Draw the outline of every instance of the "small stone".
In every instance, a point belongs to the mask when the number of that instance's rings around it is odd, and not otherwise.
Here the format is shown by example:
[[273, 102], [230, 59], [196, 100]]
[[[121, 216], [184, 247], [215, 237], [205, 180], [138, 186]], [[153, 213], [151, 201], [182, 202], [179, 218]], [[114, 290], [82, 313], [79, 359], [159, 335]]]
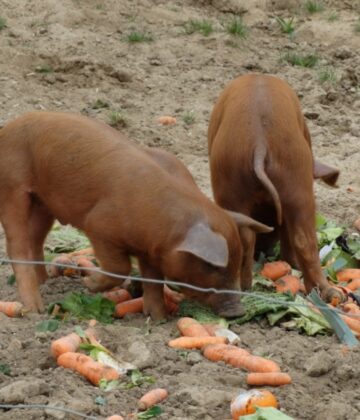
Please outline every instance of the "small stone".
[[308, 111], [304, 110], [304, 116], [309, 119], [314, 120], [318, 119], [320, 115], [318, 112], [316, 112]]
[[314, 377], [318, 377], [323, 375], [327, 373], [332, 369], [333, 365], [333, 358], [329, 356], [325, 351], [321, 351], [309, 359], [305, 365], [305, 369], [308, 376]]
[[187, 354], [186, 358], [186, 362], [191, 365], [193, 365], [195, 364], [203, 361], [203, 358], [200, 353], [195, 352], [191, 352]]
[[338, 58], [342, 60], [350, 58], [352, 56], [352, 52], [346, 47], [341, 47], [337, 49], [334, 54], [334, 57]]
[[23, 345], [21, 341], [15, 338], [11, 340], [8, 346], [8, 349], [9, 353], [15, 353], [19, 351], [23, 348]]
[[25, 380], [19, 380], [12, 383], [0, 389], [0, 401], [4, 403], [22, 403], [28, 398], [36, 396], [45, 394], [49, 392], [49, 388], [48, 384], [41, 380], [32, 378]]

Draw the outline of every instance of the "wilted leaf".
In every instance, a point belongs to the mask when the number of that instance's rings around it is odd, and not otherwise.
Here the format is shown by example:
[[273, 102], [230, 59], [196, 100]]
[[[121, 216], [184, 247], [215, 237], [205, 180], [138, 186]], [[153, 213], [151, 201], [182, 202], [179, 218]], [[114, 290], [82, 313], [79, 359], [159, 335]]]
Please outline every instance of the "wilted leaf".
[[145, 420], [153, 418], [159, 416], [162, 412], [162, 411], [161, 407], [157, 406], [154, 406], [141, 413], [138, 413], [137, 415], [137, 419], [140, 420]]
[[48, 331], [53, 332], [57, 330], [60, 324], [60, 321], [56, 319], [48, 319], [50, 320], [45, 320], [38, 323], [36, 327], [36, 330], [40, 332], [46, 332]]

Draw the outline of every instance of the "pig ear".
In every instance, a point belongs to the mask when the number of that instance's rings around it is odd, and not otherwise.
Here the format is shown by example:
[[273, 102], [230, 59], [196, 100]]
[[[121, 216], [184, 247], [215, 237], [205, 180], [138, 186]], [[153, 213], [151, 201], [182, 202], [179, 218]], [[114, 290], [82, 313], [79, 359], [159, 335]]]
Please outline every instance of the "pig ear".
[[248, 227], [250, 228], [254, 231], [258, 233], [268, 233], [273, 231], [274, 229], [273, 228], [259, 222], [252, 218], [241, 213], [234, 212], [229, 210], [225, 210], [235, 221], [239, 228], [240, 227]]
[[177, 251], [190, 253], [212, 265], [219, 267], [227, 267], [229, 258], [229, 252], [226, 239], [221, 235], [211, 230], [209, 226], [203, 223], [197, 223], [189, 229], [184, 240], [176, 248]]
[[334, 187], [337, 181], [340, 171], [335, 168], [326, 165], [315, 159], [314, 158], [313, 169], [313, 175], [314, 179], [321, 179], [327, 184]]

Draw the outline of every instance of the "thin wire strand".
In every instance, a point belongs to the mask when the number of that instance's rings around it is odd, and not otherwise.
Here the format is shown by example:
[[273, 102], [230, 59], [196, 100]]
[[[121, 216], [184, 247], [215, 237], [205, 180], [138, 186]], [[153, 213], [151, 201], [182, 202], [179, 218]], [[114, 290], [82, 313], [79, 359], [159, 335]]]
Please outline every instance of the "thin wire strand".
[[99, 417], [90, 416], [81, 412], [66, 408], [54, 406], [43, 404], [0, 404], [0, 409], [34, 409], [42, 409], [55, 410], [63, 412], [70, 414], [76, 415], [83, 418], [90, 420], [99, 420]]
[[[251, 296], [269, 303], [273, 303], [280, 304], [284, 306], [305, 307], [303, 308], [313, 309], [310, 305], [302, 303], [282, 300], [270, 297], [254, 292], [249, 292], [238, 290], [210, 288], [204, 288], [182, 282], [171, 280], [165, 280], [146, 278], [139, 276], [137, 277], [129, 275], [123, 275], [107, 271], [97, 267], [86, 267], [84, 270], [103, 274], [114, 278], [123, 280], [127, 279], [137, 281], [148, 283], [170, 285], [186, 288], [205, 293], [226, 294], [244, 296]], [[81, 269], [81, 267], [72, 264], [68, 264], [49, 262], [30, 260], [23, 260], [0, 258], [0, 264], [13, 264], [36, 265], [50, 265], [58, 267]], [[360, 314], [350, 314], [336, 308], [330, 308], [326, 304], [320, 308], [329, 312], [335, 312], [339, 314], [354, 318], [359, 318]]]

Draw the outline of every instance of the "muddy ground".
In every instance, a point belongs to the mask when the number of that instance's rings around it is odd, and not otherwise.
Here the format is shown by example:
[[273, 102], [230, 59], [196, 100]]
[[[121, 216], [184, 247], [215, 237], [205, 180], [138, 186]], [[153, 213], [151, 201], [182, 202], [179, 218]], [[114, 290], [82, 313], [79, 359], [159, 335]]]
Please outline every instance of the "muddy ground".
[[[300, 1], [166, 0], [95, 0], [0, 0], [0, 17], [6, 18], [6, 26], [0, 30], [0, 125], [23, 112], [38, 109], [76, 111], [109, 122], [115, 111], [119, 112], [118, 127], [135, 141], [152, 146], [159, 146], [176, 154], [189, 168], [203, 190], [210, 195], [206, 132], [213, 103], [225, 84], [238, 75], [253, 71], [275, 74], [287, 80], [300, 96], [312, 137], [315, 155], [342, 170], [338, 189], [330, 189], [321, 184], [316, 185], [317, 205], [324, 215], [350, 227], [360, 212], [360, 146], [360, 46], [359, 23], [360, 3], [356, 0], [323, 2], [324, 11], [309, 15]], [[166, 387], [170, 394], [160, 419], [230, 419], [229, 401], [245, 387], [245, 372], [206, 361], [197, 352], [178, 352], [167, 347], [167, 340], [176, 334], [175, 320], [163, 325], [150, 325], [150, 332], [144, 316], [138, 315], [98, 329], [105, 345], [155, 377], [157, 386]], [[271, 329], [264, 323], [250, 323], [236, 328], [244, 345], [254, 353], [270, 356], [292, 375], [294, 384], [274, 391], [286, 413], [296, 419], [360, 419], [360, 395], [358, 391], [360, 368], [360, 351], [343, 352], [336, 337], [308, 337], [276, 327]], [[8, 364], [11, 370], [10, 376], [0, 374], [0, 391], [3, 401], [59, 405], [99, 417], [117, 413], [125, 415], [134, 411], [137, 399], [150, 385], [104, 393], [75, 374], [57, 367], [49, 355], [49, 346], [52, 339], [72, 330], [75, 322], [64, 325], [55, 333], [38, 333], [34, 326], [47, 315], [30, 315], [23, 319], [9, 319], [1, 315], [0, 364]], [[41, 292], [47, 304], [62, 297], [66, 291], [83, 290], [79, 281], [61, 278], [48, 281]], [[0, 411], [0, 419], [76, 418], [59, 412], [29, 409]], [[295, 67], [280, 59], [288, 51], [316, 54], [320, 59], [314, 68]], [[192, 19], [206, 19], [212, 23], [214, 31], [208, 37], [200, 33], [187, 34], [183, 26]], [[227, 33], [225, 29], [234, 14], [242, 16], [249, 35], [243, 40]], [[16, 299], [15, 288], [6, 284], [9, 267], [2, 267], [0, 273], [1, 299]], [[295, 34], [291, 37], [281, 32], [274, 16], [294, 17]], [[152, 42], [129, 43], [127, 37], [133, 31], [151, 36]], [[156, 119], [161, 115], [174, 115], [179, 123], [170, 127], [159, 126]], [[320, 82], [319, 73], [328, 68], [335, 70], [336, 78], [333, 82]], [[106, 405], [95, 404], [97, 395], [106, 398]], [[1, 255], [5, 255], [3, 235], [1, 237]], [[13, 383], [14, 390], [3, 388]]]

